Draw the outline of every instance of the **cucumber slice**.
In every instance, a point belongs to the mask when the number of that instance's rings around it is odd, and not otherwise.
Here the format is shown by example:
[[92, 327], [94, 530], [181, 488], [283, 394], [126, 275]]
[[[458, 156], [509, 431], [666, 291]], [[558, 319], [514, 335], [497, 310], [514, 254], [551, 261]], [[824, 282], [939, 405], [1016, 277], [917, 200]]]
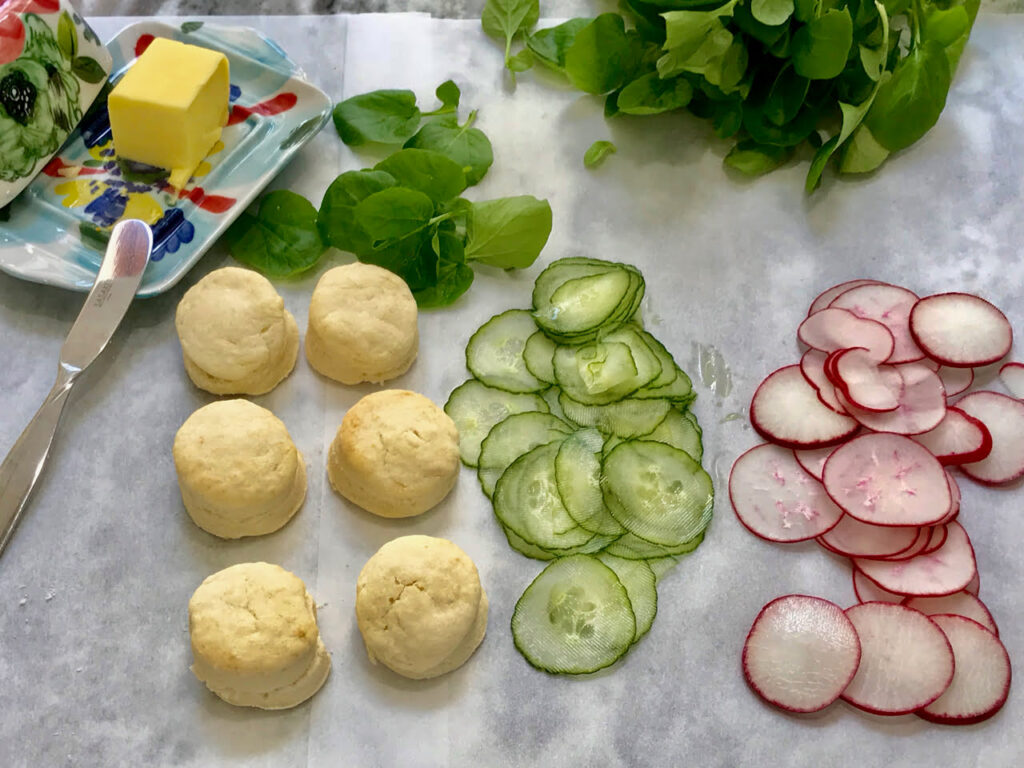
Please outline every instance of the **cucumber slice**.
[[528, 586], [516, 605], [511, 624], [515, 647], [536, 668], [555, 674], [587, 674], [609, 666], [625, 654], [636, 636], [636, 620], [626, 589], [613, 570], [592, 556], [578, 555], [555, 560]]
[[653, 430], [644, 436], [644, 439], [668, 444], [687, 453], [696, 461], [700, 462], [703, 454], [702, 439], [702, 432], [692, 414], [685, 414], [675, 409], [671, 409], [660, 424]]
[[628, 532], [605, 547], [604, 552], [624, 559], [639, 560], [650, 560], [671, 557], [677, 557], [688, 554], [698, 548], [704, 538], [703, 532], [691, 540], [679, 546], [671, 548], [653, 544]]
[[651, 334], [641, 328], [631, 326], [640, 336], [644, 342], [656, 357], [661, 365], [661, 373], [644, 388], [651, 389], [666, 387], [672, 384], [677, 377], [680, 370], [676, 364], [673, 357], [664, 346]]
[[494, 512], [501, 523], [525, 540], [543, 549], [566, 549], [583, 546], [594, 538], [594, 534], [580, 527], [569, 515], [562, 503], [555, 480], [555, 461], [560, 445], [559, 441], [536, 447], [512, 463], [497, 482], [493, 499]]
[[614, 536], [622, 535], [626, 531], [610, 514], [605, 506], [601, 485], [601, 463], [597, 455], [602, 445], [601, 434], [595, 430], [585, 429], [576, 432], [562, 443], [555, 459], [555, 478], [561, 500], [567, 512], [580, 527], [596, 533]]
[[696, 397], [690, 378], [678, 365], [675, 369], [676, 375], [674, 379], [670, 384], [660, 387], [642, 387], [631, 396], [638, 399], [652, 398], [668, 399], [677, 407], [684, 408], [690, 404]]
[[514, 393], [526, 393], [539, 392], [547, 387], [548, 383], [540, 380], [528, 370], [524, 357], [524, 349], [529, 338], [537, 333], [537, 325], [527, 310], [512, 309], [494, 316], [478, 329], [470, 339], [466, 349], [466, 365], [473, 375], [486, 385]]
[[598, 342], [576, 347], [560, 345], [556, 348], [554, 359], [555, 378], [559, 386], [568, 396], [584, 405], [606, 405], [621, 400], [658, 377], [661, 372], [661, 363], [636, 331], [631, 328], [623, 328], [606, 335]]
[[628, 398], [607, 405], [597, 406], [585, 405], [575, 401], [564, 392], [559, 396], [559, 405], [567, 420], [582, 427], [593, 427], [607, 435], [616, 435], [622, 438], [632, 438], [646, 435], [662, 423], [672, 409], [671, 403], [667, 400], [639, 400]]
[[523, 351], [523, 357], [527, 370], [535, 377], [550, 384], [555, 384], [555, 377], [553, 359], [556, 346], [554, 342], [545, 335], [543, 331], [538, 330], [528, 338]]
[[650, 630], [657, 612], [657, 594], [655, 573], [645, 560], [629, 560], [602, 553], [597, 556], [603, 563], [614, 571], [626, 590], [635, 616], [636, 624], [634, 643]]
[[665, 556], [663, 557], [653, 558], [645, 561], [651, 569], [656, 579], [656, 584], [660, 582], [679, 562], [675, 556]]
[[561, 394], [560, 388], [556, 386], [552, 386], [545, 390], [541, 395], [547, 404], [551, 414], [556, 416], [566, 422], [567, 420], [559, 402], [559, 398]]
[[482, 441], [494, 426], [512, 414], [531, 411], [548, 412], [549, 408], [544, 399], [534, 394], [516, 394], [489, 387], [475, 379], [470, 379], [454, 389], [444, 407], [444, 411], [454, 422], [459, 432], [460, 452], [461, 459], [467, 466], [476, 467]]
[[526, 541], [505, 526], [501, 527], [511, 548], [529, 558], [545, 561], [553, 560], [556, 556]]
[[556, 261], [537, 278], [533, 295], [534, 319], [541, 328], [554, 334], [580, 334], [594, 330], [615, 314], [628, 294], [633, 283], [630, 271], [609, 263], [608, 267], [593, 267], [581, 265], [559, 266]]
[[711, 479], [695, 460], [685, 452], [663, 443], [644, 440], [631, 440], [619, 444], [608, 453], [603, 462], [604, 490], [609, 511], [628, 531], [649, 542], [670, 548], [679, 546], [704, 531], [711, 519], [714, 495]]
[[572, 433], [572, 427], [549, 413], [526, 412], [512, 415], [493, 427], [481, 444], [478, 462], [478, 477], [484, 492], [490, 499], [499, 478], [518, 457], [527, 453], [536, 446], [563, 440]]

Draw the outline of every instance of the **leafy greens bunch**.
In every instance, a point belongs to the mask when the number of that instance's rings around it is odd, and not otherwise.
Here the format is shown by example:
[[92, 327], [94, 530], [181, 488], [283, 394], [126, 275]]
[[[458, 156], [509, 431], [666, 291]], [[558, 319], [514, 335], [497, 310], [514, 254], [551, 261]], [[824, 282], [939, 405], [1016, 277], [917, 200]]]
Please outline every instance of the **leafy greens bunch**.
[[[506, 67], [522, 73], [538, 62], [563, 73], [578, 90], [606, 96], [605, 116], [657, 114], [683, 108], [711, 122], [718, 137], [736, 139], [725, 163], [746, 173], [759, 176], [781, 165], [806, 141], [815, 152], [806, 180], [806, 191], [814, 191], [829, 160], [836, 160], [840, 173], [864, 173], [878, 168], [890, 154], [914, 144], [935, 124], [944, 107], [951, 80], [977, 15], [980, 0], [665, 0], [621, 0], [622, 12], [570, 20], [557, 26], [533, 31], [540, 14], [538, 0], [488, 0], [482, 16], [483, 30], [504, 43]], [[587, 165], [594, 165], [605, 155], [592, 148]], [[525, 45], [513, 55], [513, 43], [519, 39]]]
[[461, 194], [481, 180], [494, 160], [491, 145], [485, 134], [472, 126], [477, 113], [471, 113], [464, 124], [458, 124], [459, 88], [449, 80], [435, 91], [441, 106], [432, 112], [421, 113], [411, 90], [383, 90], [360, 95], [336, 104], [332, 119], [344, 143], [402, 145], [372, 168], [341, 173], [327, 189], [318, 210], [303, 196], [284, 189], [264, 195], [255, 214], [244, 213], [225, 235], [233, 257], [273, 277], [293, 276], [314, 266], [329, 246], [353, 253], [360, 261], [384, 267], [404, 279], [421, 307], [449, 306], [470, 287], [475, 274], [470, 266], [474, 262], [506, 269], [530, 267], [546, 244], [553, 223], [549, 203], [527, 195], [471, 203]]

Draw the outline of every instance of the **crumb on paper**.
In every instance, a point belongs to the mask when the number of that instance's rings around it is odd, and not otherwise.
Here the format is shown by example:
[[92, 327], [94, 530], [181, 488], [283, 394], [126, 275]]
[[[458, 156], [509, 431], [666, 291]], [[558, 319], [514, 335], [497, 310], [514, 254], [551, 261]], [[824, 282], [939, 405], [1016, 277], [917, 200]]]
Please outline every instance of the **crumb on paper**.
[[52, 600], [56, 596], [56, 591], [53, 589], [48, 589], [43, 599], [48, 602]]
[[19, 600], [18, 606], [24, 606], [27, 604], [28, 598], [24, 596]]

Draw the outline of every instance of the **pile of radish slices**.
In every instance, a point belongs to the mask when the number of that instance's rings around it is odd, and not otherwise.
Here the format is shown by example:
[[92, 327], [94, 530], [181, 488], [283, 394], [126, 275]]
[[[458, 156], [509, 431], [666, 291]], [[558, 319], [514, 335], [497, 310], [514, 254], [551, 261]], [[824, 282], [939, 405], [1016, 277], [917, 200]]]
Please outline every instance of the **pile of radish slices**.
[[775, 370], [757, 388], [750, 407], [751, 424], [766, 441], [737, 458], [729, 480], [730, 500], [741, 523], [758, 537], [775, 542], [815, 541], [828, 551], [850, 559], [858, 604], [845, 610], [819, 597], [788, 595], [765, 605], [751, 628], [743, 652], [743, 671], [751, 687], [766, 700], [792, 712], [816, 712], [840, 698], [868, 712], [891, 715], [913, 713], [935, 722], [965, 724], [987, 719], [1003, 706], [1010, 686], [1010, 662], [991, 615], [977, 595], [979, 584], [974, 549], [959, 519], [961, 490], [950, 468], [979, 483], [998, 486], [1024, 477], [1024, 385], [1024, 365], [1004, 364], [999, 375], [1014, 398], [994, 391], [972, 391], [974, 369], [1001, 361], [1012, 347], [1012, 329], [1004, 314], [984, 299], [964, 293], [947, 293], [921, 298], [906, 288], [870, 280], [857, 280], [831, 287], [815, 299], [797, 333], [806, 350], [799, 363]]

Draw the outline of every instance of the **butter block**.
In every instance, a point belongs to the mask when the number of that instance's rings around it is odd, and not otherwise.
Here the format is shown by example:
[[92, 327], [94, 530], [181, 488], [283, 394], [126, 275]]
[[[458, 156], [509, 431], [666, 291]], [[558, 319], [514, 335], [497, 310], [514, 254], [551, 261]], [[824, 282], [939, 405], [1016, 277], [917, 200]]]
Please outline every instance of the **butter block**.
[[225, 54], [165, 38], [156, 38], [115, 86], [108, 98], [108, 109], [115, 151], [118, 157], [170, 170], [169, 184], [179, 189], [187, 183], [193, 172], [219, 139], [228, 118], [229, 102], [229, 65]]

